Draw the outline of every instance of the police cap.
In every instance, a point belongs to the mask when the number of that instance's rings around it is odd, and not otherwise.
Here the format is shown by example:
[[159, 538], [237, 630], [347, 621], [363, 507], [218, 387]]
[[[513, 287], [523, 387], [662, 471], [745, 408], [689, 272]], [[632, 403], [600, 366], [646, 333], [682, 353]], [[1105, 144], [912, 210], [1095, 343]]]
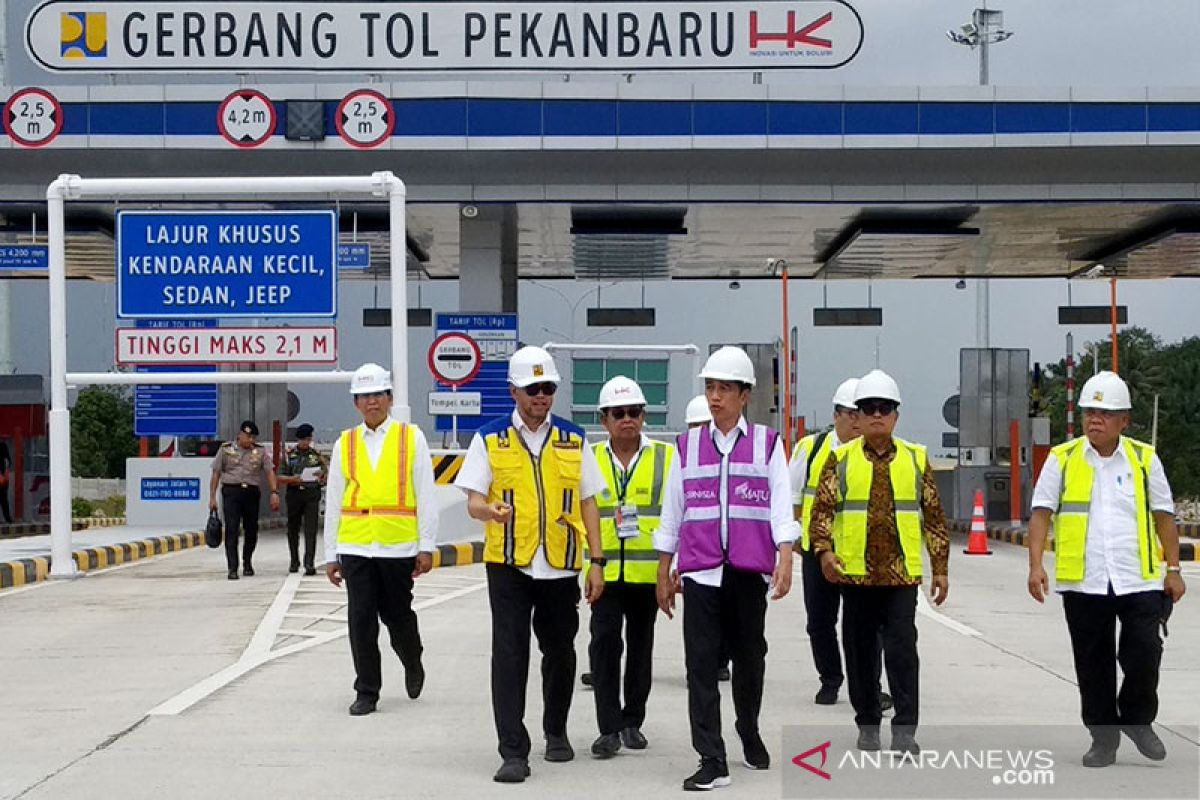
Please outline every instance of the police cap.
[[255, 436], [259, 436], [259, 428], [253, 420], [244, 420], [240, 426], [240, 431], [247, 434]]

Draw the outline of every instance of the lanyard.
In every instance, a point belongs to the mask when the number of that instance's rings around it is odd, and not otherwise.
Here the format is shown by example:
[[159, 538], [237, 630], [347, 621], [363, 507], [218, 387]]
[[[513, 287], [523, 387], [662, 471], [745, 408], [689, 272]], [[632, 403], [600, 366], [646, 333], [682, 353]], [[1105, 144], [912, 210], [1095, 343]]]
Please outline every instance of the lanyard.
[[627, 492], [628, 486], [639, 462], [644, 448], [640, 448], [628, 469], [623, 471], [622, 475], [618, 477], [617, 468], [617, 459], [610, 446], [610, 469], [612, 473], [614, 483], [617, 489], [617, 497], [619, 505], [624, 503]]

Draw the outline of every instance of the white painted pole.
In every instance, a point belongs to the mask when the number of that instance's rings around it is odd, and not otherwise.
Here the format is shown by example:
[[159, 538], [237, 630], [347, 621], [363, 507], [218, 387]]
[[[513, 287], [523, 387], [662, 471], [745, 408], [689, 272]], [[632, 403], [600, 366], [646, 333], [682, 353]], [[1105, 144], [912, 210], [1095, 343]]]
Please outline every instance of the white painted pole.
[[48, 421], [50, 444], [50, 486], [51, 578], [74, 577], [77, 573], [72, 554], [70, 458], [70, 413], [68, 405], [66, 374], [66, 284], [64, 198], [79, 176], [60, 175], [47, 189], [49, 248], [49, 321], [51, 376], [51, 404]]
[[1151, 438], [1151, 447], [1156, 447], [1159, 417], [1159, 400], [1160, 396], [1157, 393], [1154, 397], [1153, 412]]
[[405, 206], [406, 188], [402, 181], [389, 172], [377, 172], [371, 177], [384, 187], [389, 200], [389, 234], [392, 358], [393, 396], [392, 414], [400, 422], [411, 422], [411, 409], [409, 396], [407, 298], [407, 259]]

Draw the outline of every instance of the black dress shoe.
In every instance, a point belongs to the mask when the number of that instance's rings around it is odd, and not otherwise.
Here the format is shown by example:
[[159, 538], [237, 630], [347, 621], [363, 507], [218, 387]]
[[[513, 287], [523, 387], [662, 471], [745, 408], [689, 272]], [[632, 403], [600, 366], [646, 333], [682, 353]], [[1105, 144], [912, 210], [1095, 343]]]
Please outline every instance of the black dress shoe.
[[620, 751], [622, 745], [620, 735], [612, 732], [611, 734], [602, 734], [591, 744], [591, 751], [594, 756], [598, 758], [605, 759], [613, 757]]
[[297, 573], [299, 570], [299, 563], [290, 563], [288, 571], [290, 573]]
[[531, 773], [527, 760], [523, 758], [514, 758], [505, 759], [493, 778], [494, 782], [507, 783], [522, 783]]
[[314, 567], [306, 567], [303, 573], [307, 576], [312, 576], [316, 575], [316, 571]]
[[880, 692], [880, 703], [881, 711], [886, 711], [891, 710], [894, 706], [894, 702], [892, 696], [885, 692]]
[[227, 576], [228, 580], [239, 580], [238, 570], [236, 568], [228, 571], [228, 575]]
[[731, 680], [731, 674], [729, 666], [721, 666], [718, 671], [718, 680], [722, 682], [727, 682]]
[[1117, 745], [1096, 741], [1094, 739], [1091, 748], [1083, 755], [1082, 760], [1083, 767], [1098, 768], [1106, 767], [1114, 763], [1117, 750]]
[[893, 751], [913, 756], [915, 758], [919, 757], [921, 750], [912, 733], [894, 733], [892, 738], [891, 749]]
[[823, 684], [815, 696], [814, 702], [819, 705], [834, 705], [837, 701], [839, 688], [833, 685]]
[[419, 661], [411, 668], [406, 668], [405, 673], [405, 682], [407, 694], [410, 699], [416, 699], [420, 696], [425, 680], [425, 672], [421, 663]]
[[365, 697], [359, 697], [353, 702], [349, 708], [349, 714], [352, 716], [362, 716], [370, 714], [376, 711], [377, 705], [377, 700]]
[[546, 742], [545, 760], [549, 762], [567, 762], [573, 760], [575, 753], [566, 735], [547, 735]]
[[620, 735], [623, 746], [632, 750], [642, 750], [647, 748], [648, 743], [646, 738], [637, 727], [627, 727], [621, 731]]
[[860, 727], [857, 739], [856, 748], [861, 751], [868, 751], [873, 752], [881, 750], [880, 733], [878, 727]]
[[585, 672], [581, 674], [580, 680], [583, 686], [587, 687], [591, 687], [594, 685], [594, 681], [593, 676], [591, 672]]
[[1144, 757], [1156, 761], [1160, 761], [1166, 759], [1166, 752], [1165, 745], [1153, 730], [1150, 724], [1144, 725], [1132, 725], [1122, 726], [1122, 730], [1135, 745], [1137, 749]]
[[243, 575], [248, 577], [256, 575], [252, 566], [247, 563], [243, 568]]

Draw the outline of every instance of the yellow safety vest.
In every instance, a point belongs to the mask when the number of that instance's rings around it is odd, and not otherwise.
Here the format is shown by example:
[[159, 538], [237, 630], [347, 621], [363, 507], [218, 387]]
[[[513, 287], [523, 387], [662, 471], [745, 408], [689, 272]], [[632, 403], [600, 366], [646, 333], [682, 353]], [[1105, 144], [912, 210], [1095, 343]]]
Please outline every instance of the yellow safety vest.
[[[801, 549], [807, 552], [810, 548], [810, 538], [809, 529], [812, 511], [815, 501], [820, 476], [833, 449], [834, 433], [829, 431], [821, 433], [808, 435], [800, 440], [793, 449], [792, 462], [802, 458], [807, 461], [806, 482], [803, 488], [800, 521], [802, 528]], [[812, 452], [815, 446], [816, 452]]]
[[493, 479], [488, 494], [488, 503], [504, 502], [513, 508], [512, 514], [506, 523], [489, 522], [485, 526], [484, 562], [521, 566], [529, 566], [539, 546], [544, 546], [546, 559], [553, 568], [579, 570], [582, 564], [583, 534], [580, 494], [584, 437], [582, 428], [552, 415], [550, 431], [540, 453], [532, 453], [507, 416], [485, 426], [478, 431], [485, 444]]
[[[653, 441], [636, 455], [630, 473], [624, 473], [605, 443], [597, 443], [593, 447], [601, 473], [606, 480], [606, 487], [596, 498], [600, 516], [600, 530], [604, 555], [608, 560], [605, 570], [605, 582], [622, 580], [628, 583], [656, 583], [658, 554], [653, 545], [653, 534], [659, 525], [666, 474], [671, 467], [673, 448], [662, 442]], [[616, 519], [617, 509], [624, 504], [636, 505], [639, 533], [638, 537], [622, 539], [618, 536]]]
[[[1085, 457], [1085, 437], [1080, 437], [1052, 448], [1051, 453], [1057, 460], [1062, 477], [1062, 487], [1059, 508], [1054, 518], [1056, 565], [1056, 579], [1060, 582], [1080, 582], [1084, 580], [1086, 545], [1094, 470]], [[1153, 515], [1150, 508], [1149, 470], [1155, 450], [1150, 445], [1121, 436], [1119, 446], [1123, 449], [1132, 471], [1137, 515], [1137, 537], [1142, 579], [1151, 580], [1161, 577], [1162, 546], [1157, 540]]]
[[[845, 565], [844, 572], [851, 576], [866, 576], [867, 517], [874, 466], [864, 453], [865, 440], [860, 437], [836, 450], [839, 485], [839, 501], [833, 527], [834, 549]], [[922, 574], [921, 547], [923, 520], [920, 503], [924, 471], [927, 463], [927, 453], [924, 447], [893, 437], [896, 451], [889, 468], [894, 500], [894, 514], [906, 571], [911, 578], [919, 578]]]
[[416, 427], [393, 421], [386, 432], [382, 452], [376, 465], [372, 467], [360, 427], [345, 431], [339, 439], [342, 472], [345, 482], [338, 536], [339, 543], [367, 546], [374, 544], [395, 546], [419, 541], [419, 535], [412, 467], [416, 449]]

